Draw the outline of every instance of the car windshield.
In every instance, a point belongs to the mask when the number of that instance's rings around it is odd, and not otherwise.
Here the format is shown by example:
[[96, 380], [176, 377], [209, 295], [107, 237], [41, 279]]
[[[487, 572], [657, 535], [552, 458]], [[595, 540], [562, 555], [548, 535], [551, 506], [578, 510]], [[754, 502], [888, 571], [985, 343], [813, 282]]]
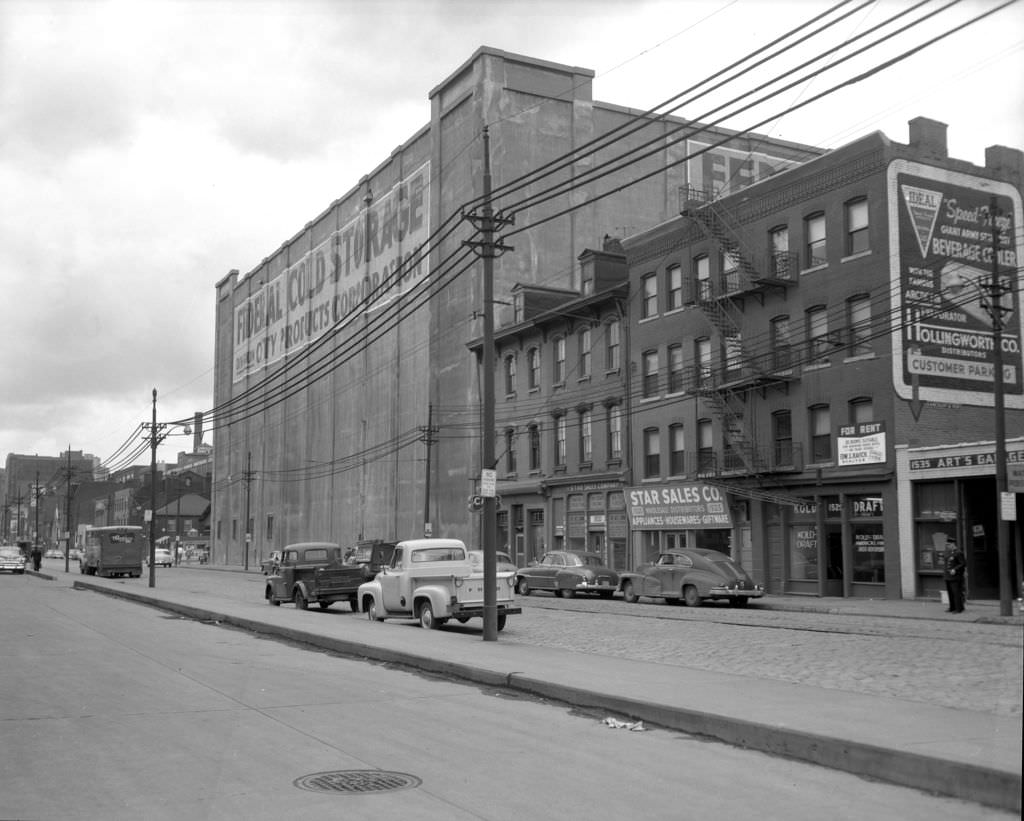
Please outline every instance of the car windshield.
[[460, 561], [466, 558], [464, 549], [459, 547], [439, 547], [416, 550], [411, 554], [411, 561], [415, 563], [423, 562], [446, 561]]

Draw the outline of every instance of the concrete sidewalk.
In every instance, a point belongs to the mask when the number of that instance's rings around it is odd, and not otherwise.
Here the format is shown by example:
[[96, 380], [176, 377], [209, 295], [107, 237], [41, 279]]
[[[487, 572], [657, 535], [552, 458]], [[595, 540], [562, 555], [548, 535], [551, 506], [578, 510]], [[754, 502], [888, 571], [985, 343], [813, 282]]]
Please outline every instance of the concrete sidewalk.
[[[454, 631], [429, 631], [395, 622], [390, 630], [362, 619], [329, 619], [212, 594], [183, 574], [162, 575], [159, 587], [75, 576], [73, 586], [152, 605], [194, 619], [214, 621], [356, 657], [398, 664], [487, 686], [509, 688], [583, 708], [602, 710], [617, 718], [639, 720], [757, 750], [807, 761], [892, 783], [1011, 810], [1021, 809], [1021, 718], [950, 709], [906, 700], [817, 688], [811, 686], [523, 644], [506, 639], [492, 642]], [[836, 610], [906, 618], [953, 618], [936, 602], [873, 602], [772, 597], [758, 605], [770, 608]], [[973, 617], [999, 619], [997, 602], [983, 607], [993, 612]], [[250, 586], [263, 581], [247, 572], [237, 582]]]

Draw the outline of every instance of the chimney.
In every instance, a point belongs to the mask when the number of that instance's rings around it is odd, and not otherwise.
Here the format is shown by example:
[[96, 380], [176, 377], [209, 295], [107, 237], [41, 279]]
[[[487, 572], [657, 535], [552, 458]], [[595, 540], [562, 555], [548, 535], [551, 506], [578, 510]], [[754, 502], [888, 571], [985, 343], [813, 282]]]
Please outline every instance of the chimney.
[[923, 156], [933, 159], [948, 159], [947, 134], [947, 124], [924, 117], [918, 117], [909, 121], [910, 147]]
[[203, 412], [197, 412], [194, 414], [193, 439], [193, 453], [198, 453], [202, 444], [203, 434]]
[[1024, 154], [1021, 150], [999, 145], [993, 145], [985, 149], [985, 167], [999, 178], [1007, 179], [1013, 184], [1019, 187], [1024, 183]]

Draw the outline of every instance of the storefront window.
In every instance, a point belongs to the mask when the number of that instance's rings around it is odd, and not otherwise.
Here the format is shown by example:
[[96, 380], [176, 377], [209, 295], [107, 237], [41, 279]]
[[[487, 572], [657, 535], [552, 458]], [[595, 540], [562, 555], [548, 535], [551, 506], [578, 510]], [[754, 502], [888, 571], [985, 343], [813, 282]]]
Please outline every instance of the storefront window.
[[850, 496], [853, 551], [853, 582], [885, 583], [885, 538], [881, 517], [883, 513], [883, 501], [881, 496], [863, 495]]
[[915, 544], [917, 552], [918, 570], [925, 572], [941, 572], [946, 539], [955, 541], [957, 537], [957, 508], [955, 482], [947, 482], [919, 482], [914, 484], [915, 518]]
[[819, 576], [818, 547], [819, 534], [816, 515], [818, 507], [812, 502], [795, 506], [789, 537], [789, 579], [796, 581], [817, 580]]

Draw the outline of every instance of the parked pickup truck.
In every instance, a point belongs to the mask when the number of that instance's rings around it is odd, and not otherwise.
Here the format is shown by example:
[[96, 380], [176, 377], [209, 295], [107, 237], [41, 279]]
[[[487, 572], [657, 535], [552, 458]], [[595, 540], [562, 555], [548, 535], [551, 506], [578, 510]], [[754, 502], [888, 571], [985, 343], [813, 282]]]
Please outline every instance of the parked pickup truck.
[[354, 612], [358, 610], [357, 590], [362, 583], [372, 578], [391, 558], [395, 543], [379, 541], [364, 541], [343, 553], [338, 544], [314, 542], [289, 545], [283, 549], [275, 571], [268, 577], [265, 587], [265, 598], [271, 605], [279, 605], [283, 602], [294, 602], [299, 610], [316, 603], [321, 609], [327, 609], [333, 602], [348, 601]]
[[[361, 607], [371, 621], [382, 621], [386, 618], [415, 618], [423, 628], [437, 629], [452, 618], [462, 623], [484, 614], [484, 576], [474, 568], [463, 542], [456, 539], [435, 539], [404, 540], [396, 545], [391, 562], [372, 580], [359, 586], [358, 596]], [[503, 630], [508, 615], [521, 613], [521, 608], [513, 606], [514, 572], [497, 573], [496, 603], [497, 607], [497, 630]]]

